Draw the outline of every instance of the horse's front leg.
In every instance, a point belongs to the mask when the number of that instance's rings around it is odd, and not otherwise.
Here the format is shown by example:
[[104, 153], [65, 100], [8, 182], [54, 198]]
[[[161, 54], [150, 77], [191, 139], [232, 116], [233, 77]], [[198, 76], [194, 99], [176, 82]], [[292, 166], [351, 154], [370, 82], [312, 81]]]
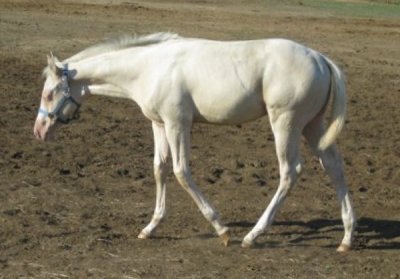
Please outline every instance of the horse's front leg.
[[153, 216], [151, 221], [141, 232], [137, 238], [144, 239], [149, 238], [161, 221], [165, 216], [166, 210], [165, 205], [166, 183], [167, 168], [168, 164], [169, 151], [169, 147], [166, 136], [164, 126], [160, 124], [153, 122], [152, 124], [154, 139], [154, 175], [156, 183], [156, 204]]
[[192, 198], [195, 202], [205, 218], [210, 222], [220, 237], [225, 246], [227, 246], [230, 238], [228, 228], [221, 223], [217, 212], [207, 200], [193, 180], [191, 174], [189, 166], [190, 133], [191, 124], [177, 123], [175, 122], [166, 124], [166, 133], [171, 152], [174, 173], [178, 181], [182, 187]]

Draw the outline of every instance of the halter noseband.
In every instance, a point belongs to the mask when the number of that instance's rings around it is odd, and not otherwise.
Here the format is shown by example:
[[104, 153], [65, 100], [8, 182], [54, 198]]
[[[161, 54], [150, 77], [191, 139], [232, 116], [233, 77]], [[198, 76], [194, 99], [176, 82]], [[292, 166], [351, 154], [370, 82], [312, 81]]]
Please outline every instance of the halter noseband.
[[[61, 99], [59, 101], [53, 111], [49, 111], [45, 109], [39, 108], [39, 114], [43, 114], [46, 117], [53, 119], [55, 118], [56, 121], [61, 123], [64, 124], [68, 124], [74, 117], [78, 111], [80, 107], [80, 104], [71, 96], [70, 92], [70, 88], [68, 82], [68, 64], [64, 64], [63, 66], [62, 77], [61, 77], [64, 86]], [[74, 112], [71, 117], [66, 117], [60, 114], [61, 112], [65, 107], [68, 103], [69, 102], [70, 102], [76, 105], [76, 108]]]

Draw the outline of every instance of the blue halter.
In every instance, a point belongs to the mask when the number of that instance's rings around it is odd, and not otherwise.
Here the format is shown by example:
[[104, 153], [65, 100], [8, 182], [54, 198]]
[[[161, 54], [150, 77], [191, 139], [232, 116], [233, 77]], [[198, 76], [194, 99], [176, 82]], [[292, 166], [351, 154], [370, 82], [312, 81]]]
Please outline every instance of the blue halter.
[[[63, 66], [62, 79], [63, 80], [65, 85], [62, 93], [63, 95], [57, 104], [55, 108], [51, 111], [49, 111], [45, 109], [39, 108], [39, 109], [38, 113], [55, 120], [63, 124], [68, 124], [74, 117], [78, 111], [80, 107], [80, 104], [72, 97], [70, 93], [70, 89], [68, 83], [68, 65], [66, 64]], [[66, 117], [61, 114], [61, 112], [64, 108], [69, 102], [70, 102], [76, 105], [76, 108], [74, 112], [71, 117]]]

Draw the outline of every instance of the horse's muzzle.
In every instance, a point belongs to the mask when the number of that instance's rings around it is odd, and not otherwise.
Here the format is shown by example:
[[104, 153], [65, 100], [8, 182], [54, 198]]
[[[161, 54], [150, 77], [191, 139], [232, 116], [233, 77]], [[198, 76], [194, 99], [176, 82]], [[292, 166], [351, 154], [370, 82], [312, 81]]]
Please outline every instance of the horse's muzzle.
[[37, 119], [35, 123], [33, 132], [36, 139], [43, 141], [49, 141], [54, 140], [54, 133], [56, 123], [52, 124], [51, 124], [46, 121], [40, 120], [42, 119]]

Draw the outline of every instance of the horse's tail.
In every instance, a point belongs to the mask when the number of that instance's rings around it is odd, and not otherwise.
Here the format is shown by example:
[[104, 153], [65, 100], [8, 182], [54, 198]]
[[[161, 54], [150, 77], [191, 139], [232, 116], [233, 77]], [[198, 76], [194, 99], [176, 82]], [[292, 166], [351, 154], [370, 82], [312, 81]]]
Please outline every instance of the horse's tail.
[[344, 126], [345, 121], [346, 107], [346, 98], [345, 79], [343, 74], [337, 65], [328, 58], [324, 56], [322, 56], [326, 62], [330, 70], [331, 76], [331, 86], [329, 95], [332, 100], [332, 113], [330, 121], [324, 133], [320, 139], [318, 146], [319, 150], [324, 150], [334, 143], [335, 140], [339, 135]]

